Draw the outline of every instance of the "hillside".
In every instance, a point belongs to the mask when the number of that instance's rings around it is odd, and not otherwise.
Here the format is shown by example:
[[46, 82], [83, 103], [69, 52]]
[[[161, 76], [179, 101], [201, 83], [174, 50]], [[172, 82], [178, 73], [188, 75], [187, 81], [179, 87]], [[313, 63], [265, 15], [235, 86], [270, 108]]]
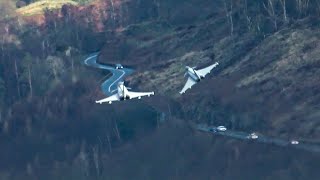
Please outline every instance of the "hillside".
[[[0, 2], [0, 66], [0, 156], [0, 179], [141, 179], [305, 179], [319, 179], [318, 164], [320, 157], [318, 153], [295, 149], [291, 146], [281, 147], [270, 144], [260, 144], [250, 141], [242, 141], [201, 132], [193, 128], [193, 124], [225, 125], [228, 129], [247, 132], [257, 132], [267, 136], [285, 139], [295, 138], [302, 141], [319, 143], [320, 138], [318, 76], [319, 53], [318, 46], [320, 40], [319, 21], [320, 7], [318, 1], [265, 0], [261, 1], [199, 0], [172, 1], [168, 0], [127, 0], [95, 1], [86, 5], [76, 6], [68, 4], [42, 15], [31, 15], [26, 18], [17, 15], [12, 1], [7, 0]], [[125, 79], [128, 86], [137, 91], [156, 91], [155, 97], [104, 105], [93, 104], [96, 99], [104, 96], [99, 85], [109, 76], [108, 72], [85, 66], [83, 62], [89, 53], [101, 51], [99, 59], [101, 63], [120, 63], [135, 69], [135, 73]], [[217, 61], [221, 63], [209, 76], [182, 96], [178, 94], [186, 81], [183, 77], [186, 65], [202, 68]]]
[[[185, 114], [182, 118], [189, 117], [191, 121], [209, 123], [228, 123], [232, 128], [245, 130], [254, 129], [269, 134], [286, 137], [295, 136], [307, 139], [319, 138], [318, 105], [318, 82], [317, 72], [319, 35], [318, 26], [314, 24], [315, 19], [310, 17], [303, 19], [298, 22], [285, 25], [280, 30], [267, 35], [261, 35], [250, 32], [240, 32], [242, 26], [236, 27], [240, 33], [230, 36], [227, 19], [220, 16], [224, 13], [218, 10], [203, 20], [194, 22], [189, 25], [176, 25], [169, 22], [153, 21], [129, 26], [118, 34], [119, 44], [112, 50], [113, 45], [108, 44], [102, 59], [117, 59], [140, 70], [129, 80], [132, 84], [148, 90], [155, 89], [161, 95], [171, 97], [175, 101], [179, 103]], [[185, 95], [180, 97], [178, 93], [186, 81], [183, 77], [185, 65], [194, 66], [200, 68], [213, 63], [217, 61], [221, 64], [210, 77], [192, 89]], [[122, 53], [121, 48], [128, 48], [127, 54], [120, 59], [115, 52]], [[196, 108], [193, 102], [198, 102]]]
[[[140, 49], [135, 50], [133, 57], [140, 59], [139, 53], [148, 52], [175, 53], [178, 44], [193, 44], [194, 39], [203, 39], [213, 42], [212, 47], [205, 47], [208, 42], [203, 41], [203, 47], [198, 46], [183, 51], [186, 53], [173, 58], [164, 58], [157, 62], [140, 62], [142, 64], [152, 64], [131, 78], [134, 84], [140, 84], [141, 89], [156, 89], [162, 95], [170, 96], [181, 104], [182, 108], [189, 112], [193, 120], [208, 123], [208, 116], [220, 123], [225, 122], [230, 118], [220, 117], [214, 109], [224, 107], [233, 111], [242, 113], [231, 126], [234, 128], [255, 129], [275, 135], [289, 136], [294, 134], [304, 138], [319, 138], [319, 129], [317, 103], [318, 96], [317, 85], [318, 77], [313, 76], [317, 73], [317, 68], [319, 51], [317, 45], [319, 41], [318, 30], [307, 24], [310, 20], [306, 19], [299, 25], [294, 25], [269, 36], [261, 41], [256, 39], [249, 34], [245, 34], [238, 37], [217, 39], [214, 34], [208, 34], [208, 38], [199, 33], [210, 26], [214, 26], [214, 21], [199, 25], [191, 30], [184, 30], [170, 34], [170, 39], [165, 35], [162, 40], [161, 38]], [[218, 60], [220, 65], [210, 78], [189, 91], [185, 96], [180, 97], [178, 93], [186, 81], [183, 77], [185, 65], [203, 67]], [[200, 102], [199, 109], [194, 109], [193, 102]], [[180, 34], [189, 33], [181, 39]], [[159, 48], [160, 43], [165, 49]], [[301, 123], [306, 124], [301, 129]], [[248, 120], [255, 117], [257, 120]], [[259, 123], [260, 127], [254, 123]], [[144, 59], [148, 61], [152, 59]]]
[[17, 9], [16, 12], [22, 15], [26, 16], [30, 16], [34, 15], [43, 14], [45, 10], [50, 10], [61, 9], [62, 6], [67, 4], [76, 5], [78, 4], [74, 1], [70, 0], [64, 0], [52, 1], [46, 0], [42, 0], [37, 2], [36, 2], [23, 7]]

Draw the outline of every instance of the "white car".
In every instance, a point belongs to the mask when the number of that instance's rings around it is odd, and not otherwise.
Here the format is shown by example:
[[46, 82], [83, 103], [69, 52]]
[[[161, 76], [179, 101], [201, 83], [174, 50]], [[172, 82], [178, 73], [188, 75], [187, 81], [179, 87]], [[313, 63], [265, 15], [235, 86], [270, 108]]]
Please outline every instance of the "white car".
[[295, 140], [291, 140], [291, 142], [289, 142], [293, 145], [295, 145], [299, 144], [299, 141]]
[[248, 135], [247, 138], [250, 139], [257, 139], [258, 137], [259, 136], [255, 133], [252, 133]]
[[218, 126], [217, 129], [218, 131], [223, 132], [227, 130], [228, 129], [224, 126]]
[[115, 69], [123, 69], [123, 66], [120, 64], [116, 64], [115, 67]]

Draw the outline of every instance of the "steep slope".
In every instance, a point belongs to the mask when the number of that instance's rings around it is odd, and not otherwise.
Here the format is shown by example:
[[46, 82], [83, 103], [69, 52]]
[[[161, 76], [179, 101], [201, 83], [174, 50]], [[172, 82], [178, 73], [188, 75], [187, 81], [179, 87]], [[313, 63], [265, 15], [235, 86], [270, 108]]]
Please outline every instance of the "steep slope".
[[46, 10], [49, 10], [60, 9], [63, 5], [68, 4], [77, 5], [77, 3], [73, 1], [64, 0], [52, 1], [42, 0], [20, 8], [15, 11], [18, 13], [25, 16], [30, 16], [34, 15], [41, 14]]
[[[180, 103], [180, 107], [188, 118], [195, 122], [218, 123], [228, 124], [231, 128], [247, 130], [253, 129], [279, 136], [296, 136], [309, 139], [319, 137], [318, 106], [317, 74], [318, 54], [317, 45], [319, 41], [317, 26], [312, 24], [315, 19], [309, 18], [285, 27], [281, 30], [264, 38], [251, 33], [243, 33], [230, 36], [226, 19], [218, 15], [212, 17], [208, 17], [205, 21], [195, 22], [189, 25], [177, 26], [160, 21], [154, 21], [129, 26], [118, 33], [115, 47], [110, 43], [103, 51], [101, 59], [119, 61], [125, 64], [133, 66], [139, 70], [134, 76], [128, 79], [132, 85], [140, 86], [141, 89], [154, 90], [163, 96], [169, 96], [173, 100]], [[178, 93], [186, 81], [183, 77], [185, 65], [203, 67], [219, 60], [220, 65], [209, 78], [200, 83], [181, 97]]]

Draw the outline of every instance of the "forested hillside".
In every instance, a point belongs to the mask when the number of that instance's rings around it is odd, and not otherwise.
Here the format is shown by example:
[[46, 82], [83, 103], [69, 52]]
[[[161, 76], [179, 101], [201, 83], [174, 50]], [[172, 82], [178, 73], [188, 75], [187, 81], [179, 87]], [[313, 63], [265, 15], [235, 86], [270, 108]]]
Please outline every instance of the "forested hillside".
[[[320, 33], [319, 28], [320, 2], [313, 0], [263, 0], [259, 1], [241, 0], [135, 0], [77, 1], [79, 5], [66, 4], [55, 10], [46, 9], [41, 15], [25, 16], [17, 13], [17, 8], [35, 2], [29, 1], [0, 0], [0, 158], [0, 179], [194, 179], [318, 179], [320, 175], [318, 171], [319, 154], [283, 147], [240, 141], [201, 133], [192, 128], [194, 124], [224, 125], [233, 130], [256, 131], [267, 135], [289, 139], [295, 137], [307, 141], [320, 143], [319, 102], [319, 52]], [[101, 50], [100, 63], [121, 63], [133, 68], [137, 71], [125, 81], [136, 90], [154, 90], [157, 96], [141, 101], [122, 102], [112, 105], [95, 105], [94, 101], [104, 96], [99, 86], [109, 73], [85, 66], [83, 62], [87, 55]], [[203, 67], [219, 60], [220, 65], [210, 76], [182, 96], [178, 94], [185, 82], [183, 78], [185, 65]]]

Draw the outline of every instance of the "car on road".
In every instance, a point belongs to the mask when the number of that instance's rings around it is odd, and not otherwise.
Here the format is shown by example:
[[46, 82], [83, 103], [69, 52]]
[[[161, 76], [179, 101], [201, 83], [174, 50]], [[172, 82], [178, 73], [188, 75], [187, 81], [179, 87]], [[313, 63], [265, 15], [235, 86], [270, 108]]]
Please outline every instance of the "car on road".
[[123, 66], [120, 64], [116, 64], [115, 67], [115, 69], [123, 69]]
[[212, 127], [208, 129], [210, 130], [208, 131], [215, 133], [217, 132], [217, 128], [216, 127]]
[[213, 127], [209, 128], [209, 131], [214, 133], [219, 132], [223, 132], [227, 130], [228, 129], [224, 126], [220, 126], [216, 127]]
[[227, 130], [228, 129], [224, 126], [219, 126], [216, 128], [219, 132], [223, 132]]
[[256, 133], [252, 133], [248, 135], [247, 138], [250, 139], [258, 139], [258, 135]]

